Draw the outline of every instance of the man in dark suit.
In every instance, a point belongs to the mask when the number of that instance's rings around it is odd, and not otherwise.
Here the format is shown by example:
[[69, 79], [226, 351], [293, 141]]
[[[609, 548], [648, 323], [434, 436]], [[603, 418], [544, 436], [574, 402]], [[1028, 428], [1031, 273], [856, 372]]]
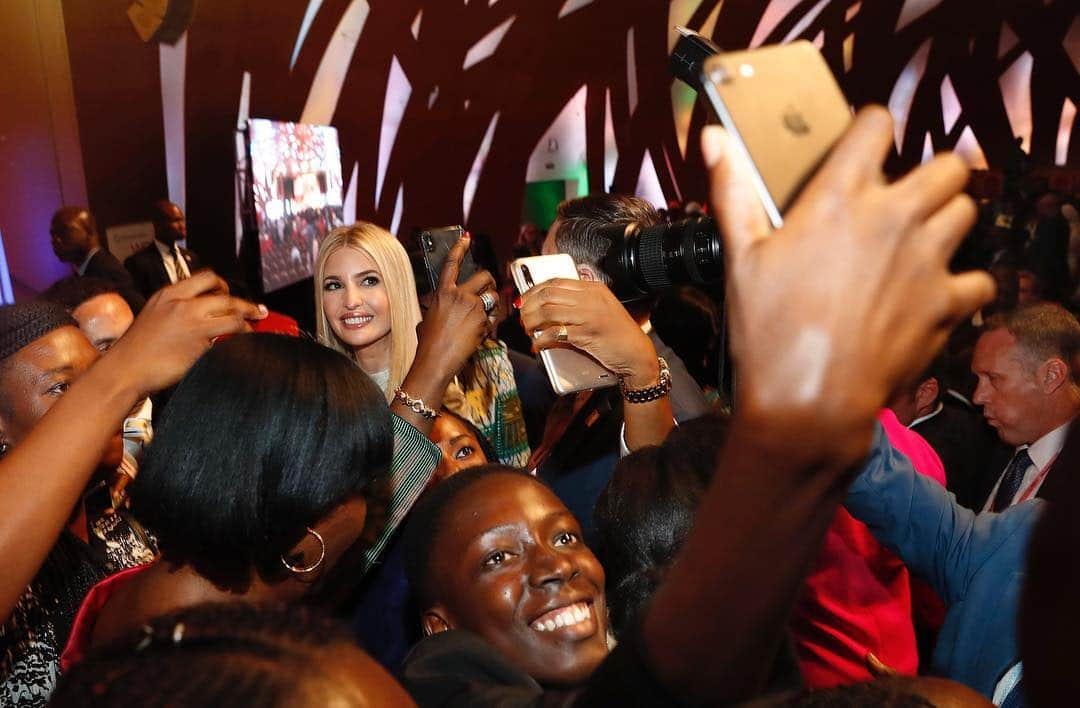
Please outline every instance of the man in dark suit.
[[114, 256], [103, 248], [94, 217], [85, 207], [75, 206], [65, 206], [55, 212], [50, 222], [50, 232], [52, 248], [58, 259], [71, 265], [78, 276], [84, 276], [102, 278], [115, 283], [119, 286], [129, 288], [133, 285], [131, 276]]
[[[592, 510], [600, 492], [607, 484], [626, 442], [623, 438], [623, 401], [618, 389], [602, 389], [559, 398], [549, 414], [541, 445], [535, 448], [528, 467], [536, 470], [581, 522], [587, 539], [593, 537]], [[542, 255], [566, 253], [573, 257], [581, 280], [602, 282], [610, 286], [611, 280], [599, 265], [612, 242], [599, 232], [606, 225], [636, 223], [649, 227], [660, 222], [659, 216], [653, 207], [640, 198], [617, 195], [602, 194], [563, 202], [542, 246]], [[665, 359], [670, 377], [670, 402], [676, 421], [683, 421], [702, 416], [710, 410], [703, 393], [676, 354], [658, 338], [649, 321], [651, 301], [626, 304], [627, 311], [649, 336], [656, 351]]]
[[900, 422], [925, 438], [941, 459], [946, 473], [947, 489], [954, 493], [959, 504], [969, 509], [980, 509], [1002, 470], [1012, 457], [1013, 451], [1011, 447], [1001, 442], [994, 430], [988, 426], [979, 411], [968, 403], [946, 393], [946, 355], [939, 355], [912, 387], [896, 395], [889, 405]]
[[181, 209], [174, 203], [164, 200], [155, 202], [151, 216], [155, 232], [155, 239], [150, 245], [127, 258], [124, 263], [134, 280], [136, 286], [143, 295], [148, 298], [161, 288], [187, 278], [202, 267], [201, 261], [195, 253], [179, 246], [177, 242], [187, 238], [185, 217]]

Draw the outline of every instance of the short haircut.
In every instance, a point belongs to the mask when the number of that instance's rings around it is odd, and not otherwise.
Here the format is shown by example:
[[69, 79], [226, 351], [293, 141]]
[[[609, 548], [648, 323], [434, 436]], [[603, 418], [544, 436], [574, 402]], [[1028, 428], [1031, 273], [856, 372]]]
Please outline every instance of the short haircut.
[[441, 532], [445, 513], [454, 502], [475, 483], [492, 476], [509, 475], [525, 477], [544, 487], [543, 482], [522, 470], [498, 464], [490, 464], [464, 470], [438, 483], [422, 496], [411, 512], [403, 533], [406, 573], [411, 587], [421, 607], [425, 609], [435, 602], [437, 593], [431, 576], [432, 550]]
[[64, 206], [57, 210], [53, 215], [50, 222], [50, 233], [55, 234], [66, 227], [67, 222], [71, 221], [79, 217], [85, 213], [84, 221], [87, 232], [94, 235], [98, 235], [98, 229], [96, 220], [92, 213], [85, 207], [77, 206]]
[[110, 280], [102, 278], [71, 275], [55, 282], [41, 294], [41, 298], [57, 304], [72, 312], [85, 302], [95, 297], [106, 294], [116, 294], [123, 298], [136, 316], [141, 310], [146, 301], [133, 288], [120, 285]]
[[310, 340], [269, 334], [236, 336], [215, 345], [196, 364], [176, 388], [135, 481], [129, 486], [133, 514], [158, 536], [164, 560], [189, 566], [218, 586], [240, 593], [250, 585], [253, 571], [269, 583], [286, 577], [280, 557], [303, 538], [307, 529], [347, 500], [367, 494], [386, 473], [391, 461], [393, 434], [388, 406], [376, 385], [348, 359]]
[[339, 704], [349, 693], [336, 690], [338, 677], [325, 673], [319, 653], [327, 648], [353, 643], [349, 634], [338, 624], [308, 608], [283, 605], [258, 605], [235, 602], [198, 605], [155, 619], [138, 631], [91, 652], [83, 661], [73, 666], [61, 679], [49, 705], [69, 707], [200, 706], [211, 705], [274, 706]]
[[1078, 382], [1076, 357], [1080, 350], [1080, 323], [1073, 314], [1060, 305], [1052, 303], [1040, 303], [993, 315], [985, 324], [984, 333], [1005, 328], [1029, 355], [1040, 364], [1052, 358], [1061, 358], [1069, 368], [1074, 382]]
[[594, 518], [598, 539], [596, 552], [605, 570], [607, 581], [607, 604], [613, 633], [620, 638], [630, 633], [689, 534], [700, 502], [708, 488], [714, 472], [716, 458], [727, 436], [727, 419], [714, 413], [676, 427], [663, 445], [643, 448], [620, 460], [596, 504]]
[[488, 462], [494, 462], [499, 459], [491, 442], [471, 421], [455, 412], [444, 407], [439, 410], [439, 415], [451, 417], [458, 421], [477, 441]]
[[[660, 217], [655, 208], [646, 201], [637, 197], [603, 193], [561, 202], [557, 209], [558, 229], [554, 235], [556, 249], [560, 252], [569, 254], [576, 263], [589, 265], [599, 269], [600, 261], [607, 253], [613, 241], [599, 232], [602, 227], [635, 223], [646, 227], [660, 223]], [[600, 277], [607, 283], [611, 282], [606, 274], [599, 272]]]

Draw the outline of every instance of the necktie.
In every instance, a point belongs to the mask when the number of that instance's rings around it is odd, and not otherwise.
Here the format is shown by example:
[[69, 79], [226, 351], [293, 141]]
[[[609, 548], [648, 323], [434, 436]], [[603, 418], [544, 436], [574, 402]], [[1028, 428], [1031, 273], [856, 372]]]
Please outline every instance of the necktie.
[[172, 252], [176, 277], [176, 282], [186, 279], [187, 275], [182, 267], [181, 258], [177, 247], [173, 246]]
[[1027, 469], [1033, 464], [1026, 447], [1017, 452], [1004, 473], [992, 506], [992, 511], [999, 512], [1010, 506], [1019, 488]]

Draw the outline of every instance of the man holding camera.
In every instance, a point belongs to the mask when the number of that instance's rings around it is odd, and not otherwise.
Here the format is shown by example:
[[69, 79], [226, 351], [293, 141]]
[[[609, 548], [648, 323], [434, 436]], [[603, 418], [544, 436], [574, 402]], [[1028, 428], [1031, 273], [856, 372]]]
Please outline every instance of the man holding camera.
[[[675, 353], [660, 340], [649, 324], [651, 298], [620, 304], [608, 286], [612, 281], [600, 266], [612, 243], [603, 228], [636, 223], [644, 227], [660, 223], [655, 209], [642, 199], [618, 195], [601, 194], [562, 203], [541, 250], [543, 255], [566, 253], [574, 259], [581, 281], [549, 281], [523, 295], [522, 322], [536, 322], [559, 319], [560, 328], [547, 327], [533, 343], [539, 348], [551, 343], [544, 340], [562, 335], [557, 341], [596, 354], [592, 349], [604, 348], [602, 360], [613, 361], [640, 356], [651, 356], [651, 368], [640, 362], [627, 363], [626, 370], [651, 371], [650, 381], [630, 382], [629, 388], [649, 387], [659, 382], [669, 384], [667, 395], [676, 420], [685, 421], [709, 412], [705, 396]], [[579, 393], [558, 399], [549, 413], [541, 444], [535, 448], [528, 466], [547, 482], [584, 524], [587, 538], [591, 534], [592, 510], [622, 451], [660, 442], [638, 436], [636, 425], [624, 425], [624, 406], [642, 405], [623, 401], [622, 386]], [[572, 322], [564, 316], [544, 317], [554, 312], [573, 313]], [[661, 358], [666, 365], [661, 372]]]
[[[603, 193], [563, 202], [559, 205], [556, 219], [549, 229], [541, 251], [542, 255], [566, 253], [574, 259], [580, 278], [585, 281], [597, 281], [611, 286], [611, 278], [602, 268], [602, 261], [612, 245], [611, 239], [600, 230], [605, 226], [637, 224], [641, 227], [653, 226], [661, 222], [658, 212], [646, 201], [637, 197]], [[628, 312], [649, 336], [658, 353], [668, 364], [672, 381], [670, 399], [676, 420], [680, 422], [699, 417], [709, 411], [709, 406], [702, 391], [674, 351], [660, 340], [649, 321], [654, 300], [650, 295], [630, 302], [623, 302]]]

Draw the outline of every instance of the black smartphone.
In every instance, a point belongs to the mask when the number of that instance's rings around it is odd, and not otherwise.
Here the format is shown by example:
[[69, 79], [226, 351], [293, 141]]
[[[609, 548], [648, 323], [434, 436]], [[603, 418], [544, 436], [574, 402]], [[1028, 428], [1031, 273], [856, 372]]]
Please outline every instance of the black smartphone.
[[[422, 257], [429, 292], [434, 292], [437, 288], [442, 270], [451, 249], [465, 233], [461, 225], [436, 228], [422, 229], [418, 234], [418, 244]], [[458, 285], [467, 280], [477, 272], [477, 267], [470, 251], [467, 251], [462, 261], [457, 280]], [[418, 286], [422, 289], [424, 285], [418, 282]]]

